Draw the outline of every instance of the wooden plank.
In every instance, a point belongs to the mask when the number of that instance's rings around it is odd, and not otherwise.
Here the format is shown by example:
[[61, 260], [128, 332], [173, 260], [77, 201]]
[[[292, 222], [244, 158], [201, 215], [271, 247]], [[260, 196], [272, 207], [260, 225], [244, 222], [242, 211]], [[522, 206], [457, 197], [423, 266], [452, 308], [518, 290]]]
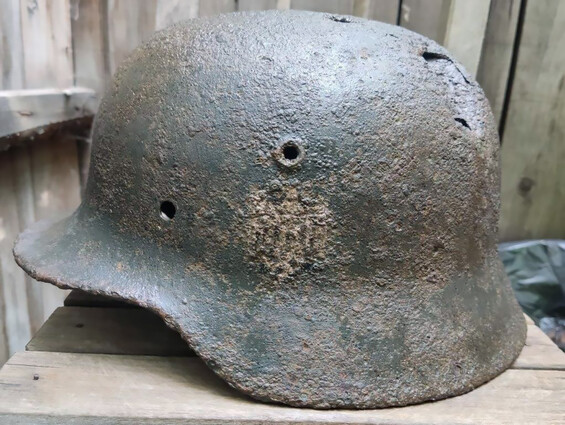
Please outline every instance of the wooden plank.
[[37, 351], [108, 354], [172, 356], [185, 356], [194, 354], [178, 333], [167, 327], [162, 319], [155, 314], [145, 309], [138, 309], [82, 307], [61, 307], [56, 310], [28, 344], [26, 349], [30, 351]]
[[[107, 33], [107, 0], [93, 0], [89, 1], [71, 0], [71, 25], [73, 45], [74, 85], [91, 88], [100, 99], [110, 79], [111, 72], [108, 55], [106, 51]], [[82, 137], [77, 135], [77, 150], [79, 163], [81, 195], [85, 190], [90, 162], [91, 143], [89, 137], [90, 133], [89, 129], [84, 131]]]
[[111, 74], [108, 61], [105, 53], [104, 38], [107, 31], [106, 22], [104, 14], [106, 10], [104, 6], [106, 0], [91, 0], [87, 1], [71, 0], [71, 21], [73, 48], [74, 78], [75, 85], [85, 87], [94, 90], [100, 97], [104, 90]]
[[[24, 51], [24, 60], [26, 88], [55, 88], [64, 89], [73, 85], [72, 49], [70, 9], [69, 0], [61, 0], [54, 2], [43, 0], [28, 2], [20, 2], [22, 36]], [[67, 135], [46, 133], [44, 142], [30, 147], [29, 154], [31, 169], [31, 179], [33, 187], [26, 187], [25, 191], [32, 191], [34, 206], [34, 218], [38, 220], [67, 212], [78, 205], [80, 189], [76, 144], [74, 139]], [[51, 285], [41, 285], [42, 308], [45, 320], [56, 307], [61, 305], [66, 292]], [[38, 307], [30, 305], [30, 309]]]
[[445, 36], [443, 44], [466, 69], [472, 76], [476, 76], [479, 65], [483, 43], [485, 35], [491, 0], [474, 0], [472, 3], [467, 0], [452, 0]]
[[143, 4], [144, 7], [132, 7], [132, 3], [127, 0], [108, 0], [107, 12], [108, 40], [108, 55], [111, 74], [113, 74], [122, 61], [130, 54], [132, 50], [148, 39], [153, 33], [155, 29], [156, 15], [156, 0], [146, 0]]
[[512, 366], [513, 369], [531, 369], [554, 370], [560, 370], [565, 371], [565, 353], [561, 351], [541, 329], [534, 325], [528, 325], [528, 331], [526, 343], [521, 353]]
[[403, 0], [401, 4], [400, 25], [406, 28], [424, 35], [441, 44], [445, 43], [444, 42], [449, 14], [451, 6], [451, 0]]
[[247, 11], [260, 10], [277, 9], [277, 0], [238, 0], [237, 5], [239, 11]]
[[39, 135], [46, 131], [46, 127], [62, 126], [69, 121], [74, 121], [88, 117], [93, 117], [98, 105], [98, 100], [95, 92], [90, 89], [73, 87], [65, 90], [53, 89], [17, 90], [0, 91], [0, 150], [6, 148], [17, 140], [28, 139], [32, 136]]
[[175, 23], [184, 21], [198, 17], [199, 0], [158, 0], [156, 8], [156, 18], [155, 29], [158, 30], [165, 28]]
[[236, 0], [212, 0], [214, 1], [206, 0], [200, 0], [199, 7], [199, 16], [207, 16], [216, 15], [216, 14], [233, 12], [237, 10]]
[[535, 424], [562, 423], [565, 394], [565, 371], [509, 370], [492, 381], [465, 395], [436, 402], [393, 409], [367, 410], [325, 410], [299, 409], [257, 402], [241, 395], [218, 378], [197, 358], [133, 356], [34, 352], [16, 353], [0, 371], [0, 418], [9, 423], [24, 423], [27, 419], [41, 424], [98, 423], [128, 424], [133, 423], [169, 424], [174, 423], [195, 424], [207, 423], [226, 424], [254, 423], [301, 424], [327, 423], [378, 424]]
[[511, 94], [502, 147], [502, 202], [500, 232], [502, 241], [513, 240], [547, 238], [565, 239], [565, 221], [562, 216], [565, 209], [565, 133], [565, 48], [565, 31], [565, 2], [557, 0], [527, 1], [526, 10], [515, 76]]
[[20, 1], [20, 8], [23, 45], [25, 78], [26, 88], [45, 88], [50, 87], [65, 88], [73, 85], [73, 74], [70, 8], [68, 0], [51, 1], [43, 0], [35, 0], [33, 1]]
[[489, 101], [497, 122], [500, 122], [504, 102], [506, 95], [507, 84], [514, 45], [520, 7], [523, 0], [492, 0], [486, 30], [477, 76], [477, 80], [482, 87]]
[[[21, 289], [25, 283], [25, 277], [13, 265], [11, 250], [12, 238], [18, 230], [19, 223], [16, 204], [17, 196], [17, 191], [14, 185], [11, 160], [9, 154], [0, 152], [0, 218], [0, 365], [2, 365], [15, 350], [20, 350], [25, 338], [29, 333], [29, 323], [22, 314], [28, 309], [22, 300]], [[24, 71], [20, 11], [19, 3], [12, 0], [0, 0], [0, 70], [1, 74], [0, 83], [0, 89], [21, 89], [24, 85]]]
[[[7, 335], [8, 329], [5, 319], [6, 306], [4, 298], [4, 294], [2, 290], [0, 290], [0, 365], [2, 365], [8, 360], [9, 356], [9, 348], [8, 333]], [[0, 258], [1, 260], [2, 253], [0, 253]]]
[[[15, 203], [17, 207], [19, 226], [17, 230], [22, 231], [35, 222], [35, 208], [34, 203], [31, 161], [31, 148], [26, 144], [19, 146], [12, 146], [8, 152], [11, 157], [11, 161], [13, 165], [13, 170], [14, 188], [16, 196]], [[32, 336], [40, 327], [44, 321], [45, 315], [43, 309], [43, 293], [42, 288], [43, 284], [34, 280], [25, 273], [25, 280], [27, 299], [27, 309], [29, 317], [29, 324]], [[21, 346], [16, 349], [22, 350]]]
[[307, 10], [321, 12], [341, 14], [352, 15], [353, 13], [353, 0], [291, 0], [291, 8], [294, 9]]
[[0, 69], [2, 76], [0, 80], [0, 89], [20, 89], [24, 87], [24, 76], [23, 53], [21, 33], [20, 10], [18, 2], [11, 0], [0, 0], [0, 30], [0, 50], [1, 54]]
[[391, 24], [396, 24], [400, 0], [354, 0], [353, 15], [363, 17], [363, 18], [377, 20]]
[[23, 272], [14, 261], [12, 253], [13, 242], [19, 231], [19, 222], [13, 176], [14, 172], [11, 155], [5, 152], [0, 154], [0, 282], [2, 282], [2, 297], [3, 311], [0, 312], [3, 317], [3, 328], [0, 332], [2, 336], [2, 347], [0, 351], [0, 362], [5, 359], [6, 355], [22, 349], [30, 335], [30, 327], [28, 313], [25, 276]]
[[69, 295], [65, 299], [64, 306], [75, 307], [103, 307], [126, 308], [142, 308], [135, 304], [125, 302], [118, 299], [96, 294], [94, 294], [76, 289], [71, 291]]

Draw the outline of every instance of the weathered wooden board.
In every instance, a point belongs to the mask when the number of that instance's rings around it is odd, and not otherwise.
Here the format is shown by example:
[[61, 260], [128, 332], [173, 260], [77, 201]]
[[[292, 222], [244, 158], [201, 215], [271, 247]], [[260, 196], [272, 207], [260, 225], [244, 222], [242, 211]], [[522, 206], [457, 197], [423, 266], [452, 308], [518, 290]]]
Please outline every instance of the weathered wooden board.
[[188, 346], [181, 338], [179, 334], [166, 326], [162, 319], [148, 310], [143, 309], [80, 307], [59, 307], [52, 315], [27, 345], [26, 350], [33, 351], [143, 355], [176, 356], [194, 355]]
[[543, 331], [531, 323], [528, 328], [527, 340], [521, 353], [512, 366], [513, 369], [530, 369], [553, 370], [560, 370], [565, 371], [565, 353], [560, 350]]
[[402, 0], [399, 21], [400, 25], [411, 30], [424, 35], [442, 44], [444, 43], [448, 19], [452, 0]]
[[540, 370], [508, 370], [492, 381], [465, 395], [436, 402], [401, 408], [363, 411], [299, 409], [256, 402], [238, 393], [218, 378], [197, 358], [190, 358], [30, 352], [18, 353], [7, 362], [0, 372], [0, 420], [12, 424], [32, 423], [39, 424], [148, 424], [200, 424], [204, 423], [225, 424], [312, 424], [316, 423], [387, 424], [529, 424], [561, 424], [564, 418], [563, 403], [565, 396], [565, 372]]
[[25, 88], [66, 88], [73, 85], [72, 42], [71, 35], [70, 5], [68, 0], [49, 1], [45, 0], [36, 0], [32, 1], [20, 1], [21, 33], [23, 44], [25, 83]]
[[199, 5], [199, 16], [209, 16], [218, 14], [223, 13], [233, 12], [237, 10], [236, 0], [212, 0], [214, 1], [206, 0], [200, 0]]
[[502, 214], [500, 227], [502, 240], [512, 240], [536, 238], [565, 238], [565, 221], [562, 214], [565, 209], [565, 47], [565, 2], [558, 0], [528, 1], [526, 11], [514, 81], [512, 89], [502, 148]]
[[[19, 231], [23, 230], [35, 221], [35, 212], [30, 149], [32, 148], [26, 144], [22, 144], [24, 145], [11, 147], [8, 152], [11, 157], [13, 168], [14, 195], [11, 199], [5, 201], [14, 203], [17, 207], [19, 224]], [[31, 336], [35, 333], [43, 323], [46, 317], [43, 310], [43, 299], [42, 284], [34, 280], [22, 271], [25, 276], [25, 280], [27, 299], [27, 310], [29, 317], [29, 326], [31, 330]], [[5, 287], [9, 285], [20, 285], [18, 281], [3, 280], [3, 284]], [[22, 341], [17, 347], [13, 347], [14, 350], [21, 350], [26, 341]], [[10, 261], [13, 261], [13, 255], [10, 255]], [[11, 225], [16, 229], [12, 221]]]
[[73, 46], [74, 80], [76, 85], [93, 89], [100, 97], [104, 91], [111, 74], [109, 60], [104, 41], [107, 34], [107, 15], [106, 0], [91, 0], [87, 1], [73, 0], [71, 4], [71, 18]]
[[172, 24], [190, 19], [196, 18], [198, 15], [199, 4], [198, 0], [158, 0], [157, 3], [155, 29], [158, 30], [162, 29]]
[[467, 0], [452, 0], [445, 36], [443, 44], [466, 69], [471, 75], [476, 76], [479, 65], [489, 12], [491, 0], [475, 0], [471, 2]]
[[40, 135], [46, 131], [46, 127], [61, 127], [67, 122], [85, 118], [92, 118], [97, 108], [98, 100], [95, 90], [75, 87], [71, 87], [65, 90], [52, 89], [16, 90], [0, 91], [0, 150], [6, 149], [17, 141], [30, 140], [33, 136]]
[[363, 18], [377, 20], [391, 24], [396, 24], [398, 18], [399, 6], [400, 0], [354, 0], [353, 15], [363, 17]]
[[238, 0], [237, 5], [239, 11], [267, 10], [268, 9], [276, 9], [277, 5], [277, 0]]
[[291, 8], [294, 9], [306, 10], [322, 12], [342, 14], [353, 15], [353, 0], [291, 0]]
[[489, 101], [497, 122], [500, 122], [502, 110], [506, 96], [507, 86], [518, 21], [518, 16], [521, 4], [525, 0], [491, 0], [490, 9], [482, 52], [477, 74], [477, 80], [482, 87]]
[[0, 0], [0, 50], [1, 54], [0, 67], [1, 76], [0, 83], [0, 90], [10, 90], [22, 89], [24, 86], [24, 75], [23, 54], [21, 34], [21, 29], [20, 10], [18, 2], [11, 0]]
[[0, 288], [0, 312], [2, 328], [0, 330], [0, 365], [7, 359], [9, 354], [22, 347], [30, 336], [30, 329], [26, 291], [25, 276], [13, 260], [12, 251], [13, 242], [19, 230], [19, 223], [14, 182], [14, 166], [10, 152], [1, 152], [0, 157], [0, 283], [4, 283]]
[[107, 13], [107, 44], [110, 73], [113, 74], [122, 61], [130, 54], [132, 50], [148, 39], [153, 33], [155, 29], [156, 0], [148, 0], [143, 2], [143, 7], [132, 7], [131, 1], [125, 0], [108, 0]]
[[[72, 43], [71, 34], [70, 6], [68, 0], [53, 2], [40, 0], [33, 2], [20, 2], [21, 27], [24, 55], [25, 87], [41, 89], [49, 88], [66, 89], [73, 85]], [[73, 180], [73, 175], [78, 176], [78, 167], [75, 142], [65, 143], [59, 140], [58, 134], [47, 136], [44, 141], [28, 148], [29, 176], [25, 178], [31, 180], [31, 185], [20, 185], [22, 193], [17, 195], [27, 201], [31, 195], [33, 202], [33, 215], [26, 218], [33, 221], [51, 217], [77, 205], [79, 201], [77, 197], [78, 179]], [[29, 310], [41, 309], [43, 313], [43, 321], [49, 316], [56, 306], [61, 304], [65, 293], [57, 288], [45, 285], [35, 286], [41, 290], [41, 307], [29, 304]], [[21, 231], [32, 223], [26, 222], [20, 227]], [[65, 150], [68, 145], [70, 151]]]

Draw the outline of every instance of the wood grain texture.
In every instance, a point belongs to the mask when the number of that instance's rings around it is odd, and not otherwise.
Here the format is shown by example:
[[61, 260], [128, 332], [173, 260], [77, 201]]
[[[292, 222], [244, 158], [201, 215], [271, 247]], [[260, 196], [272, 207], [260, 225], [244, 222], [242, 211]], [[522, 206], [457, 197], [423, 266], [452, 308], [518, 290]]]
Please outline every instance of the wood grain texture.
[[148, 39], [153, 33], [155, 29], [156, 9], [157, 4], [155, 0], [147, 0], [143, 2], [143, 7], [132, 7], [131, 1], [125, 0], [108, 0], [107, 7], [107, 44], [110, 72], [112, 76], [119, 65], [131, 52], [135, 48]]
[[26, 346], [26, 350], [33, 351], [66, 352], [102, 354], [151, 355], [162, 356], [185, 356], [194, 354], [178, 333], [167, 327], [161, 318], [146, 309], [67, 307], [59, 307], [52, 315]]
[[400, 0], [355, 0], [353, 7], [353, 15], [363, 17], [363, 18], [376, 20], [392, 24], [396, 24]]
[[70, 15], [72, 28], [74, 79], [75, 85], [89, 88], [100, 94], [104, 92], [111, 73], [105, 49], [104, 38], [107, 31], [105, 15], [106, 11], [105, 0], [71, 0], [71, 11]]
[[528, 331], [525, 345], [521, 353], [512, 366], [513, 369], [530, 369], [553, 370], [560, 370], [565, 371], [565, 353], [560, 350], [543, 331], [533, 324], [528, 326]]
[[155, 30], [159, 30], [175, 23], [184, 21], [198, 17], [199, 1], [197, 0], [157, 0]]
[[72, 86], [73, 82], [72, 48], [71, 33], [70, 6], [68, 0], [49, 1], [45, 0], [34, 0], [32, 1], [20, 1], [21, 24], [23, 45], [25, 81], [25, 88], [66, 88]]
[[480, 61], [477, 73], [477, 80], [482, 87], [489, 101], [497, 122], [499, 124], [506, 94], [507, 85], [518, 20], [518, 16], [522, 0], [491, 0], [490, 8]]
[[291, 0], [291, 8], [294, 9], [306, 10], [331, 13], [351, 15], [353, 14], [353, 0]]
[[[4, 363], [10, 354], [21, 348], [26, 336], [30, 332], [29, 318], [22, 317], [27, 311], [27, 300], [21, 301], [21, 295], [16, 296], [20, 289], [14, 285], [25, 285], [26, 277], [14, 268], [11, 251], [12, 238], [19, 230], [20, 222], [17, 211], [18, 189], [15, 185], [11, 161], [16, 157], [10, 153], [0, 152], [0, 220], [0, 365]], [[19, 3], [13, 0], [0, 0], [0, 69], [1, 75], [0, 90], [20, 89], [24, 88], [24, 64], [22, 42], [20, 11]], [[18, 304], [13, 304], [13, 298], [18, 300]], [[19, 152], [27, 157], [27, 152]], [[21, 308], [20, 312], [14, 311]]]
[[502, 148], [502, 183], [501, 240], [509, 240], [548, 238], [565, 238], [565, 221], [563, 217], [565, 206], [565, 122], [565, 33], [565, 2], [557, 0], [528, 1], [526, 11], [514, 81], [511, 94]]
[[24, 69], [21, 30], [20, 10], [18, 2], [13, 0], [0, 0], [0, 71], [2, 75], [0, 82], [0, 90], [5, 90], [22, 89], [24, 86]]
[[[0, 333], [0, 352], [7, 351], [10, 355], [24, 347], [27, 340], [36, 328], [36, 311], [42, 309], [42, 303], [37, 310], [32, 302], [38, 300], [36, 296], [38, 287], [15, 263], [12, 252], [13, 243], [23, 224], [25, 218], [17, 207], [32, 195], [32, 186], [21, 187], [20, 183], [31, 176], [28, 169], [19, 174], [19, 162], [29, 160], [29, 152], [25, 149], [13, 148], [9, 151], [0, 153], [0, 289], [1, 293], [0, 312], [3, 329]], [[0, 353], [0, 365], [7, 359]], [[44, 317], [39, 320], [43, 323]]]
[[400, 25], [406, 28], [419, 33], [434, 40], [440, 44], [444, 43], [448, 19], [451, 6], [451, 0], [403, 0], [400, 15]]
[[[22, 146], [12, 147], [9, 152], [13, 166], [13, 170], [14, 188], [17, 195], [15, 199], [18, 213], [19, 227], [18, 231], [22, 231], [35, 222], [35, 211], [33, 189], [31, 158], [31, 147], [25, 144]], [[27, 310], [31, 335], [35, 334], [45, 320], [45, 314], [43, 310], [42, 291], [43, 284], [32, 279], [31, 277], [24, 273], [27, 298]], [[21, 350], [21, 344], [14, 349]], [[11, 281], [5, 281], [4, 284], [11, 284]]]
[[56, 127], [62, 128], [71, 121], [75, 121], [86, 117], [92, 118], [97, 108], [97, 98], [94, 90], [71, 87], [64, 90], [56, 89], [45, 89], [0, 91], [0, 150], [5, 150], [9, 145], [21, 140], [30, 140], [32, 136], [43, 134], [46, 129], [52, 130]]
[[18, 353], [7, 362], [0, 372], [0, 419], [7, 423], [25, 423], [31, 419], [36, 423], [46, 424], [107, 423], [118, 424], [141, 423], [164, 424], [178, 423], [191, 424], [213, 423], [218, 424], [266, 423], [289, 424], [339, 423], [364, 424], [560, 424], [563, 418], [562, 401], [565, 397], [565, 372], [541, 370], [508, 370], [492, 381], [465, 395], [436, 402], [401, 408], [357, 411], [299, 409], [256, 402], [238, 393], [218, 378], [197, 358], [191, 358], [33, 352]]
[[19, 231], [19, 220], [17, 206], [17, 195], [14, 183], [14, 166], [10, 152], [2, 152], [0, 156], [0, 278], [2, 295], [1, 296], [3, 309], [2, 313], [3, 319], [3, 328], [0, 332], [1, 339], [0, 356], [5, 359], [7, 354], [21, 349], [30, 335], [30, 326], [28, 312], [25, 275], [13, 260], [12, 250], [13, 242]]
[[216, 14], [233, 12], [237, 10], [236, 0], [212, 0], [214, 1], [206, 0], [200, 0], [199, 5], [199, 16], [207, 16], [216, 15]]
[[443, 44], [466, 69], [472, 76], [476, 76], [481, 56], [482, 48], [488, 19], [491, 0], [475, 0], [471, 2], [467, 0], [452, 0], [445, 36]]
[[[35, 0], [31, 2], [20, 2], [21, 12], [26, 88], [67, 88], [73, 85], [72, 47], [71, 34], [70, 4], [68, 0], [49, 2], [45, 0]], [[77, 154], [75, 141], [65, 135], [65, 141], [56, 136], [46, 143], [37, 144], [29, 149], [34, 213], [34, 220], [49, 218], [77, 207], [80, 201]], [[41, 285], [43, 320], [45, 320], [57, 306], [61, 305], [66, 293], [50, 285]]]
[[277, 0], [238, 0], [237, 5], [239, 11], [247, 11], [260, 10], [277, 9]]

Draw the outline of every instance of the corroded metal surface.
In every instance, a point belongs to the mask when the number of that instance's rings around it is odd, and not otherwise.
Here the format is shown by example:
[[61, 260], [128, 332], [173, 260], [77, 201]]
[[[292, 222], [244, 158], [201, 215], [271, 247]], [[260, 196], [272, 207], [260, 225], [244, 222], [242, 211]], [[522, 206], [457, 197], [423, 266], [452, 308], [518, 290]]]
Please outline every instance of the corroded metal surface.
[[404, 405], [461, 394], [496, 376], [511, 364], [525, 342], [525, 324], [498, 259], [495, 245], [499, 204], [498, 140], [490, 108], [480, 88], [450, 55], [434, 42], [401, 28], [355, 18], [293, 11], [234, 14], [197, 20], [158, 33], [124, 63], [102, 103], [94, 127], [91, 173], [85, 201], [71, 217], [56, 223], [40, 223], [20, 236], [15, 248], [16, 261], [36, 279], [134, 301], [159, 313], [221, 377], [233, 386], [258, 399], [319, 408], [341, 407], [364, 408]]

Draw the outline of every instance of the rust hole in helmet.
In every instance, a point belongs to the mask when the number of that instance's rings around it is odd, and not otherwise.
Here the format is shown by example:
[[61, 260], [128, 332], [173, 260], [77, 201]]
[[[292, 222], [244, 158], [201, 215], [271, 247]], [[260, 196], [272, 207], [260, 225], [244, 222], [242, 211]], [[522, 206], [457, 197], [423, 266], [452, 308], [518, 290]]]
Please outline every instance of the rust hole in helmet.
[[288, 140], [276, 149], [273, 153], [274, 157], [280, 165], [289, 168], [295, 167], [297, 165], [304, 159], [305, 155], [304, 149], [298, 141], [294, 140]]
[[298, 146], [297, 146], [293, 144], [289, 144], [283, 147], [283, 153], [284, 157], [288, 160], [296, 160], [298, 157], [300, 153]]
[[329, 19], [335, 22], [344, 23], [351, 23], [352, 21], [349, 17], [345, 16], [340, 16], [334, 15], [329, 17]]
[[160, 216], [163, 220], [168, 221], [173, 219], [176, 213], [176, 208], [174, 204], [170, 201], [164, 201], [161, 203], [160, 210]]
[[468, 129], [471, 129], [469, 125], [466, 120], [462, 118], [457, 117], [453, 119]]

